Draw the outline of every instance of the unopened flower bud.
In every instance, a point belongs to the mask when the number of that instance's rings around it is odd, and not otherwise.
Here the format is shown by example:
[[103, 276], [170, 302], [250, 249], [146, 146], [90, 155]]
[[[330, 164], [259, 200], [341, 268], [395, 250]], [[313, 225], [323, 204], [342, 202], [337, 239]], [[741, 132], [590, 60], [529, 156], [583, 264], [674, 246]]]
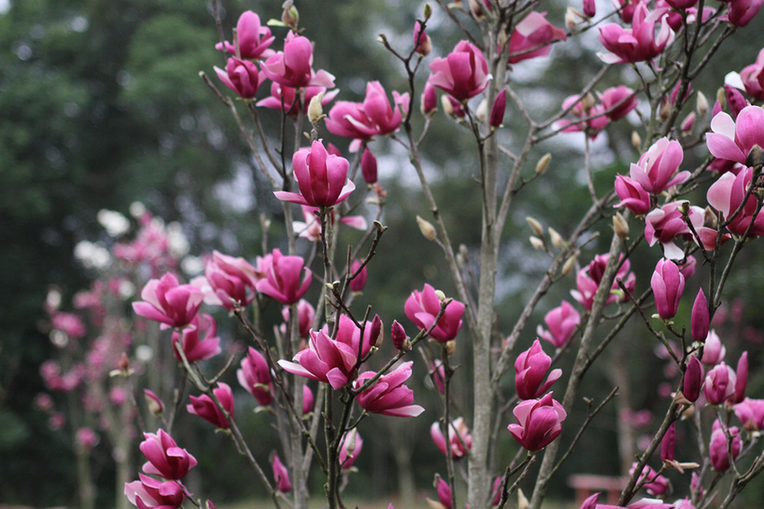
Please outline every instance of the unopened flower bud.
[[427, 3], [425, 3], [423, 10], [423, 15], [425, 19], [425, 20], [429, 20], [432, 15], [433, 10], [431, 4]]
[[670, 116], [672, 104], [670, 102], [666, 101], [666, 102], [662, 104], [661, 108], [659, 110], [659, 117], [662, 122], [665, 122]]
[[671, 461], [675, 459], [676, 428], [675, 422], [672, 422], [665, 434], [662, 440], [660, 457], [663, 462]]
[[456, 345], [455, 340], [451, 340], [447, 342], [446, 341], [445, 346], [446, 352], [448, 355], [452, 355], [455, 351], [455, 349]]
[[505, 113], [506, 109], [507, 93], [505, 89], [501, 89], [498, 93], [491, 110], [489, 118], [489, 125], [495, 128], [501, 126]]
[[621, 212], [617, 212], [613, 217], [613, 226], [615, 234], [621, 239], [627, 239], [629, 232], [629, 228], [628, 224], [625, 219], [620, 213]]
[[394, 320], [391, 329], [391, 337], [394, 345], [397, 350], [402, 351], [408, 351], [412, 348], [409, 340], [403, 327], [397, 320]]
[[633, 147], [637, 149], [639, 149], [641, 145], [641, 138], [637, 131], [632, 131], [631, 138], [631, 142]]
[[455, 118], [455, 109], [453, 104], [447, 95], [441, 95], [441, 105], [444, 113], [450, 118]]
[[704, 226], [717, 230], [718, 222], [716, 214], [713, 209], [709, 205], [704, 210]]
[[430, 38], [422, 28], [422, 23], [416, 20], [413, 38], [416, 53], [424, 57], [428, 56], [431, 52], [432, 48], [432, 43]]
[[575, 266], [576, 259], [576, 255], [574, 254], [567, 259], [563, 265], [562, 269], [561, 271], [562, 275], [566, 275], [572, 271]]
[[311, 98], [309, 103], [308, 112], [309, 121], [314, 124], [319, 122], [324, 118], [322, 107], [322, 102], [324, 95], [323, 91]]
[[477, 109], [475, 113], [477, 118], [481, 123], [487, 121], [488, 110], [487, 99], [483, 98], [479, 104]]
[[434, 292], [436, 296], [441, 302], [445, 302], [447, 298], [444, 292], [441, 290], [436, 289]]
[[426, 239], [431, 241], [436, 240], [437, 236], [436, 230], [432, 224], [417, 215], [416, 218], [420, 231]]
[[378, 314], [375, 314], [371, 324], [371, 329], [369, 339], [369, 343], [372, 347], [380, 345], [383, 342], [384, 336], [383, 324], [381, 319]]
[[569, 6], [566, 11], [564, 19], [566, 27], [571, 31], [575, 29], [578, 23], [577, 17], [573, 8]]
[[528, 509], [530, 505], [522, 490], [518, 488], [518, 503], [517, 505], [518, 509]]
[[420, 106], [421, 111], [425, 116], [429, 116], [433, 114], [437, 109], [437, 93], [435, 87], [431, 84], [428, 81], [425, 85], [424, 90], [421, 97]]
[[764, 165], [764, 149], [756, 143], [750, 150], [745, 162], [746, 166], [755, 167]]
[[377, 171], [377, 159], [369, 149], [365, 147], [361, 160], [361, 168], [364, 181], [368, 184], [373, 184], [377, 182], [378, 178]]
[[297, 27], [299, 22], [299, 12], [293, 4], [293, 0], [286, 0], [282, 5], [283, 10], [282, 13], [282, 22], [288, 27], [294, 31], [297, 31]]
[[146, 402], [148, 408], [151, 413], [157, 416], [161, 416], [163, 412], [164, 406], [162, 402], [158, 396], [152, 391], [148, 389], [144, 389], [144, 395]]
[[707, 99], [702, 92], [698, 91], [696, 98], [696, 110], [698, 114], [701, 118], [705, 117], [708, 112], [709, 108], [709, 104]]
[[682, 391], [684, 395], [690, 402], [694, 402], [698, 399], [703, 381], [703, 368], [700, 360], [696, 356], [691, 355], [687, 363], [684, 378], [683, 389]]
[[538, 162], [535, 169], [535, 174], [543, 174], [547, 169], [551, 161], [552, 157], [551, 153], [546, 153]]
[[594, 95], [590, 92], [586, 94], [581, 102], [583, 112], [588, 115], [591, 109], [595, 106], [596, 102]]
[[696, 116], [695, 112], [690, 112], [680, 125], [681, 132], [687, 133], [691, 132], [694, 125], [695, 120]]
[[546, 251], [544, 243], [540, 238], [533, 236], [532, 235], [529, 239], [531, 243], [535, 250]]
[[717, 91], [716, 96], [716, 100], [720, 105], [722, 109], [726, 109], [726, 95], [724, 87], [720, 87]]
[[595, 0], [583, 0], [583, 7], [584, 13], [587, 17], [591, 18], [596, 15], [596, 4]]
[[708, 336], [710, 324], [710, 314], [707, 300], [702, 288], [699, 290], [693, 305], [691, 313], [691, 335], [693, 340], [699, 342], [704, 342]]
[[549, 226], [548, 230], [551, 242], [553, 246], [559, 249], [565, 246], [565, 242], [560, 234], [556, 230]]
[[543, 236], [543, 229], [540, 223], [534, 218], [530, 216], [526, 216], [526, 221], [532, 229], [534, 234], [539, 237]]

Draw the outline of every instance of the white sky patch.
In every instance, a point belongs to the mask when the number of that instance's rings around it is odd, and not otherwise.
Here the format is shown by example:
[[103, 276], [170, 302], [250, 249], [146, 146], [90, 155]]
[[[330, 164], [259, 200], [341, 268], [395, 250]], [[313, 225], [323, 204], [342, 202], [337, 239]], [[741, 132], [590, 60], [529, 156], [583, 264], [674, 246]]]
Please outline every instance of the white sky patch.
[[250, 170], [245, 164], [238, 165], [232, 178], [216, 185], [213, 191], [214, 196], [218, 199], [222, 206], [233, 212], [240, 213], [245, 213], [250, 211], [255, 207], [254, 189]]
[[10, 10], [12, 6], [12, 4], [10, 0], [0, 0], [0, 15], [4, 15], [8, 13]]

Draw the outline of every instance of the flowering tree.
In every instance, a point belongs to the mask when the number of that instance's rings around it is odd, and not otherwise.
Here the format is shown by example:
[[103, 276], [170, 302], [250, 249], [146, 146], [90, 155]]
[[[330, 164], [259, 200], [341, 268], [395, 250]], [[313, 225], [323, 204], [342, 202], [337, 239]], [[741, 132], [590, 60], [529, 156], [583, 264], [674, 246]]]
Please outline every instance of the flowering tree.
[[[672, 369], [667, 371], [668, 393], [661, 421], [637, 455], [619, 495], [618, 506], [726, 507], [764, 467], [764, 454], [755, 442], [762, 419], [758, 400], [746, 398], [748, 355], [744, 352], [734, 369], [724, 363], [722, 340], [710, 327], [741, 249], [763, 232], [759, 180], [764, 157], [761, 57], [722, 88], [713, 107], [692, 85], [728, 38], [754, 19], [762, 2], [734, 0], [713, 9], [697, 2], [624, 3], [598, 17], [594, 2], [568, 9], [563, 30], [548, 20], [535, 1], [471, 0], [468, 4], [439, 2], [439, 15], [455, 24], [465, 37], [447, 55], [429, 59], [438, 37], [427, 32], [434, 8], [426, 3], [406, 45], [381, 36], [382, 45], [399, 64], [409, 89], [388, 94], [379, 81], [368, 82], [363, 102], [338, 101], [332, 74], [313, 68], [314, 45], [301, 33], [298, 10], [286, 1], [280, 21], [264, 24], [257, 13], [245, 11], [229, 41], [217, 16], [226, 68], [214, 68], [220, 82], [201, 75], [231, 114], [250, 147], [257, 172], [283, 204], [284, 237], [273, 250], [266, 243], [256, 263], [215, 252], [208, 259], [203, 275], [184, 285], [174, 273], [152, 274], [132, 308], [137, 315], [160, 324], [184, 374], [199, 394], [191, 396], [186, 409], [228, 433], [278, 507], [307, 508], [312, 464], [324, 477], [328, 507], [346, 507], [341, 496], [363, 442], [357, 425], [375, 414], [397, 418], [417, 417], [423, 410], [409, 386], [414, 351], [420, 351], [442, 403], [442, 418], [430, 428], [435, 446], [445, 453], [444, 475], [436, 480], [438, 504], [452, 509], [456, 504], [458, 461], [465, 462], [466, 499], [471, 508], [503, 507], [516, 491], [522, 506], [540, 508], [560, 466], [617, 390], [586, 407], [583, 425], [572, 429], [566, 416], [580, 408], [582, 379], [607, 348], [613, 349], [632, 315], [640, 317]], [[416, 217], [420, 230], [445, 259], [456, 294], [450, 296], [428, 284], [416, 284], [389, 326], [373, 309], [354, 306], [384, 235], [385, 190], [377, 180], [379, 140], [385, 136], [405, 149], [432, 217]], [[509, 331], [496, 330], [499, 261], [507, 220], [529, 188], [555, 168], [550, 155], [535, 154], [543, 142], [583, 132], [584, 173], [591, 204], [566, 237], [530, 217], [531, 246], [545, 255], [546, 270]], [[475, 146], [474, 175], [481, 199], [480, 250], [455, 248], [420, 150], [434, 122], [453, 122]], [[236, 373], [240, 385], [274, 416], [281, 448], [271, 459], [272, 477], [255, 457], [237, 423], [232, 386], [222, 381], [235, 362], [232, 357], [223, 371], [211, 375], [201, 362], [217, 352], [202, 306], [222, 306], [236, 318], [252, 342]], [[522, 61], [546, 57], [555, 45], [572, 44], [596, 30], [603, 67], [577, 95], [567, 98], [552, 117], [542, 119], [512, 84]], [[173, 438], [169, 421], [162, 430], [145, 430], [140, 449], [147, 459], [140, 480], [125, 484], [126, 497], [138, 507], [180, 507], [187, 498], [200, 507], [205, 501], [182, 483], [197, 459]], [[626, 175], [614, 175], [606, 187], [596, 182], [590, 153], [593, 140], [627, 116], [636, 122], [632, 145], [639, 153]], [[551, 286], [570, 280], [575, 271], [574, 305], [565, 300], [547, 313], [531, 348], [519, 353], [517, 344]], [[468, 401], [456, 402], [452, 389], [454, 351], [470, 348], [473, 366]], [[638, 251], [648, 251], [657, 262], [649, 284], [637, 280], [629, 258]], [[691, 458], [675, 458], [676, 427], [685, 423], [698, 444]], [[685, 473], [687, 499], [668, 504], [667, 469]], [[700, 289], [688, 323], [674, 323], [688, 281]], [[284, 323], [270, 334], [263, 325], [263, 306], [274, 301], [283, 306]], [[502, 127], [508, 109], [526, 125], [521, 143], [504, 137]], [[628, 65], [634, 82], [600, 90], [603, 76]], [[279, 110], [283, 126], [277, 136], [267, 132], [261, 118], [262, 107]], [[610, 236], [610, 249], [586, 263], [585, 247], [597, 235]], [[498, 441], [515, 440], [518, 455], [504, 464], [495, 452]], [[348, 226], [365, 232], [353, 246], [340, 245], [338, 231]], [[347, 139], [352, 162], [323, 138], [327, 132]], [[386, 355], [380, 344], [388, 329], [396, 352]], [[698, 188], [706, 193], [695, 205], [685, 197]], [[573, 437], [567, 451], [559, 450], [563, 432]], [[523, 482], [533, 490], [529, 501], [518, 489]], [[315, 306], [305, 300], [312, 288], [319, 293]], [[634, 501], [641, 489], [658, 498]], [[604, 507], [594, 495], [582, 507]], [[292, 219], [300, 204], [305, 222]], [[554, 358], [543, 351], [547, 342], [555, 349]], [[553, 368], [569, 357], [570, 369]]]

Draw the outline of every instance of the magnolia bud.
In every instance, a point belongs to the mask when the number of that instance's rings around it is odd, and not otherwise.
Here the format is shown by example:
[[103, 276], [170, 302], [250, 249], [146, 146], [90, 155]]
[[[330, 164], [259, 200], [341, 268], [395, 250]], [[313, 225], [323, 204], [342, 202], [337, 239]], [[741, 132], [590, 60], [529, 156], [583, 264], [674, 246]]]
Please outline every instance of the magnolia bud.
[[541, 251], [546, 251], [545, 246], [543, 241], [537, 237], [533, 236], [532, 235], [529, 239], [531, 243], [534, 248]]
[[634, 148], [639, 149], [641, 145], [641, 138], [637, 131], [632, 131], [631, 138], [631, 142]]
[[669, 118], [671, 111], [672, 104], [670, 102], [666, 101], [661, 107], [659, 111], [659, 117], [662, 122], [665, 122]]
[[452, 103], [447, 95], [441, 95], [441, 105], [444, 112], [447, 116], [453, 118], [455, 109]]
[[595, 106], [596, 102], [595, 98], [591, 92], [586, 94], [581, 102], [583, 112], [588, 115], [591, 109]]
[[417, 215], [416, 218], [420, 231], [426, 239], [431, 241], [436, 240], [437, 234], [435, 229], [432, 224]]
[[322, 101], [324, 96], [324, 92], [321, 92], [315, 96], [310, 99], [308, 110], [308, 115], [309, 121], [313, 124], [320, 122], [324, 116], [322, 108]]
[[688, 360], [684, 377], [683, 389], [682, 391], [684, 395], [690, 402], [694, 402], [698, 399], [703, 381], [703, 368], [700, 360], [692, 354]]
[[700, 117], [704, 117], [708, 112], [709, 108], [709, 104], [707, 99], [702, 92], [698, 91], [696, 98], [696, 111]]
[[528, 509], [530, 505], [522, 490], [518, 488], [518, 506], [517, 504], [518, 509]]
[[376, 158], [368, 148], [365, 148], [361, 160], [361, 167], [363, 178], [367, 184], [372, 184], [376, 183], [378, 179], [377, 172], [377, 162]]
[[551, 153], [546, 153], [538, 162], [535, 169], [535, 174], [543, 174], [547, 169], [551, 161], [552, 157]]
[[475, 114], [477, 119], [481, 122], [485, 122], [487, 120], [488, 110], [487, 99], [483, 98], [479, 104]]
[[707, 300], [701, 287], [699, 290], [693, 305], [691, 313], [691, 335], [693, 340], [699, 342], [704, 342], [708, 336], [710, 324], [710, 314]]
[[621, 239], [627, 239], [629, 232], [629, 228], [628, 224], [625, 219], [620, 213], [621, 212], [617, 212], [613, 217], [613, 227], [616, 235]]
[[534, 218], [530, 216], [526, 216], [526, 221], [532, 229], [534, 234], [537, 236], [542, 237], [543, 235], [543, 229], [540, 223]]
[[565, 242], [560, 234], [555, 230], [551, 227], [549, 227], [548, 230], [552, 244], [555, 247], [559, 249], [565, 246]]
[[391, 326], [391, 337], [394, 345], [397, 350], [402, 351], [408, 351], [412, 348], [409, 340], [403, 327], [396, 319]]
[[720, 87], [717, 91], [716, 96], [716, 100], [720, 105], [722, 109], [726, 109], [727, 104], [726, 103], [726, 95], [724, 87]]
[[569, 6], [566, 11], [566, 13], [564, 18], [565, 24], [568, 29], [572, 31], [576, 28], [578, 22], [577, 17], [573, 8]]
[[505, 89], [501, 89], [503, 90], [499, 91], [492, 107], [489, 118], [489, 125], [495, 128], [501, 126], [505, 113], [506, 109], [507, 93]]
[[445, 302], [447, 298], [444, 292], [441, 290], [436, 289], [434, 292], [436, 296], [441, 302]]
[[583, 0], [583, 7], [584, 13], [587, 17], [591, 18], [596, 15], [596, 5], [595, 0]]
[[575, 263], [577, 258], [575, 254], [574, 254], [567, 259], [563, 265], [562, 269], [561, 271], [562, 275], [566, 275], [572, 271], [575, 266]]
[[681, 132], [687, 133], [691, 132], [695, 121], [696, 116], [695, 112], [690, 112], [680, 125]]
[[299, 13], [297, 9], [293, 6], [293, 0], [286, 0], [282, 5], [283, 10], [282, 15], [282, 21], [286, 26], [295, 31], [297, 31], [297, 27], [299, 22]]
[[433, 114], [437, 109], [437, 94], [436, 90], [434, 86], [428, 82], [425, 85], [424, 90], [421, 97], [420, 106], [420, 110], [425, 116], [429, 116]]
[[445, 346], [446, 352], [448, 355], [452, 355], [455, 351], [456, 344], [454, 339], [446, 342]]
[[429, 20], [432, 15], [433, 9], [432, 11], [432, 7], [429, 3], [425, 3], [423, 10], [423, 15], [425, 19], [425, 20]]
[[369, 342], [370, 346], [378, 346], [383, 342], [384, 336], [383, 324], [378, 314], [375, 314], [371, 324], [371, 329], [369, 338]]
[[162, 402], [158, 396], [152, 391], [148, 389], [144, 389], [144, 395], [146, 402], [148, 408], [151, 413], [157, 416], [161, 416], [163, 412], [164, 406]]
[[660, 455], [662, 462], [671, 461], [675, 459], [676, 430], [675, 422], [672, 422], [665, 434], [662, 440], [661, 447], [661, 451]]

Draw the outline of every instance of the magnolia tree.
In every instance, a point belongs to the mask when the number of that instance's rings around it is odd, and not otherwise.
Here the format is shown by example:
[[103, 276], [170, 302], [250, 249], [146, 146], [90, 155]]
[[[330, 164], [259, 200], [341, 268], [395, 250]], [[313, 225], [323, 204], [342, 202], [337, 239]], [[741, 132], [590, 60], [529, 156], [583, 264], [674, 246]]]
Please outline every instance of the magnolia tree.
[[[170, 403], [151, 393], [152, 409], [184, 408], [227, 433], [278, 507], [308, 508], [310, 475], [321, 477], [329, 508], [345, 507], [342, 495], [364, 441], [358, 425], [367, 419], [414, 419], [424, 410], [407, 384], [415, 362], [423, 361], [440, 396], [442, 417], [430, 427], [433, 442], [446, 456], [433, 507], [453, 509], [462, 485], [470, 508], [504, 507], [512, 495], [521, 507], [540, 508], [561, 464], [577, 452], [576, 445], [618, 389], [596, 401], [582, 398], [582, 378], [607, 349], [616, 349], [632, 316], [650, 333], [667, 364], [662, 417], [640, 446], [619, 493], [618, 506], [680, 508], [728, 507], [744, 487], [764, 469], [764, 452], [756, 440], [764, 421], [764, 401], [747, 398], [748, 354], [743, 352], [734, 368], [725, 362], [724, 340], [710, 325], [718, 322], [725, 288], [742, 249], [764, 232], [760, 178], [764, 155], [764, 71], [764, 50], [755, 62], [720, 84], [714, 105], [691, 86], [728, 40], [742, 39], [762, 0], [735, 0], [711, 6], [694, 0], [621, 3], [602, 13], [592, 0], [568, 8], [563, 29], [546, 16], [539, 2], [477, 0], [447, 4], [438, 0], [439, 15], [456, 26], [464, 38], [452, 49], [438, 47], [438, 35], [428, 28], [434, 8], [426, 3], [408, 41], [396, 43], [381, 35], [381, 44], [397, 62], [409, 88], [389, 94], [379, 81], [368, 82], [363, 102], [341, 101], [331, 73], [313, 68], [314, 44], [302, 34], [297, 8], [288, 0], [278, 21], [265, 22], [256, 12], [244, 12], [230, 38], [215, 14], [226, 66], [215, 69], [217, 80], [200, 75], [228, 109], [250, 147], [257, 173], [283, 205], [284, 236], [271, 251], [266, 234], [262, 255], [254, 263], [217, 252], [208, 255], [204, 275], [184, 284], [172, 269], [146, 282], [133, 306], [136, 315], [159, 323], [195, 395]], [[407, 150], [411, 173], [417, 176], [430, 217], [416, 217], [421, 232], [434, 246], [427, 256], [444, 256], [456, 294], [448, 295], [423, 282], [414, 284], [398, 315], [382, 320], [372, 305], [362, 308], [353, 302], [374, 266], [376, 249], [385, 241], [385, 190], [377, 180], [377, 155], [384, 137]], [[497, 277], [506, 221], [532, 185], [549, 177], [555, 168], [550, 155], [536, 155], [542, 142], [579, 133], [590, 204], [566, 237], [530, 217], [531, 243], [549, 264], [509, 330], [497, 329]], [[481, 198], [480, 249], [455, 248], [419, 151], [434, 122], [454, 124], [475, 147], [474, 175]], [[597, 36], [603, 68], [550, 118], [538, 118], [527, 97], [512, 85], [516, 63], [546, 57], [555, 46], [574, 45], [589, 32]], [[200, 493], [191, 493], [182, 480], [197, 463], [191, 451], [175, 441], [170, 418], [161, 429], [145, 429], [140, 449], [146, 459], [139, 480], [125, 484], [124, 495], [138, 507], [215, 506]], [[595, 181], [590, 142], [627, 115], [637, 126], [631, 138], [637, 154], [625, 175], [613, 175], [607, 186]], [[257, 460], [239, 426], [231, 383], [234, 378], [274, 419], [280, 441], [268, 467]], [[222, 371], [211, 373], [203, 361], [220, 351], [209, 326], [202, 306], [225, 307], [251, 343], [242, 359], [231, 357]], [[473, 378], [462, 402], [452, 388], [454, 352], [470, 350]], [[656, 263], [650, 281], [637, 281], [629, 259], [638, 250]], [[264, 327], [262, 308], [272, 300], [283, 306], [283, 324], [270, 332]], [[502, 127], [507, 111], [524, 125], [524, 139], [506, 145]], [[606, 89], [599, 84], [622, 67], [631, 68], [632, 82]], [[553, 285], [569, 285], [574, 302], [542, 300]], [[280, 111], [281, 129], [267, 133], [261, 118], [264, 107]], [[666, 471], [682, 473], [681, 499], [671, 503]], [[585, 248], [596, 235], [609, 236], [610, 250], [592, 257]], [[364, 232], [353, 245], [340, 245], [338, 230], [350, 227]], [[349, 139], [348, 157], [322, 138], [328, 133]], [[515, 458], [506, 462], [496, 453], [499, 443], [515, 441]], [[693, 303], [689, 324], [674, 318], [682, 299]], [[536, 342], [519, 352], [518, 340], [538, 325]], [[551, 308], [540, 325], [530, 321], [536, 308]], [[379, 344], [388, 333], [395, 348], [388, 356]], [[566, 416], [575, 410], [583, 414], [582, 424], [572, 426]], [[581, 508], [605, 507], [594, 494]], [[675, 457], [676, 442], [693, 453]], [[560, 434], [571, 437], [566, 450], [560, 450]], [[129, 362], [122, 364], [122, 375], [132, 378]], [[702, 290], [684, 296], [687, 283]]]

